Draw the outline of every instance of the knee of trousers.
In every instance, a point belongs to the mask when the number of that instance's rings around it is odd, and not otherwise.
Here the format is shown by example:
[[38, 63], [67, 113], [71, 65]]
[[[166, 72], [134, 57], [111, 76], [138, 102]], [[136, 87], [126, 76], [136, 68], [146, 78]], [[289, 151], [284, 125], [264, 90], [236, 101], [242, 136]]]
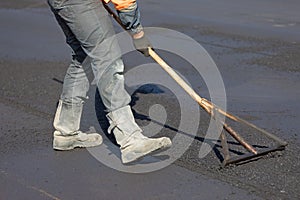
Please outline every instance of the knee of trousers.
[[99, 80], [97, 80], [97, 84], [101, 98], [108, 111], [116, 110], [117, 109], [125, 106], [129, 104], [131, 100], [131, 98], [125, 88], [125, 82], [123, 72], [124, 66], [122, 60], [118, 60], [106, 69]]
[[87, 73], [85, 69], [81, 68], [83, 67], [72, 64], [69, 67], [64, 79], [63, 90], [61, 95], [61, 99], [68, 103], [77, 104], [83, 103], [87, 98], [87, 93], [89, 89], [89, 81], [87, 77]]

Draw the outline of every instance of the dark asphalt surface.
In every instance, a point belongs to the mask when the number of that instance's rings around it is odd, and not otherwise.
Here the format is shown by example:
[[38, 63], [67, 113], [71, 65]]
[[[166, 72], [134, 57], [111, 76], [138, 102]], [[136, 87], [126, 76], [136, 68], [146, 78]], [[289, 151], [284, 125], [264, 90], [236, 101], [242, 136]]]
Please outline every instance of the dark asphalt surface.
[[[56, 152], [51, 149], [52, 131], [52, 121], [62, 85], [61, 83], [68, 64], [70, 51], [64, 43], [64, 38], [44, 1], [32, 0], [20, 2], [13, 0], [0, 2], [0, 22], [1, 26], [0, 39], [0, 62], [1, 72], [0, 109], [2, 114], [0, 118], [1, 129], [0, 136], [0, 199], [161, 199], [299, 199], [300, 177], [299, 145], [300, 141], [299, 130], [300, 90], [300, 39], [299, 35], [300, 27], [300, 3], [294, 0], [258, 1], [243, 1], [231, 0], [225, 2], [198, 0], [164, 2], [158, 1], [140, 1], [144, 25], [169, 28], [186, 34], [198, 41], [207, 50], [218, 66], [226, 88], [228, 110], [289, 142], [286, 151], [273, 153], [258, 160], [242, 165], [221, 168], [219, 152], [221, 148], [219, 142], [215, 145], [213, 151], [201, 160], [198, 155], [209, 120], [206, 114], [201, 111], [201, 119], [199, 129], [193, 143], [183, 156], [173, 164], [159, 171], [146, 174], [130, 174], [111, 169], [95, 159], [87, 150], [79, 149], [69, 152]], [[137, 122], [144, 127], [150, 122], [141, 116], [147, 116], [151, 105], [162, 104], [169, 115], [165, 126], [159, 134], [171, 136], [176, 132], [172, 127], [177, 127], [180, 113], [175, 97], [166, 92], [162, 93], [150, 91], [139, 91], [133, 96]], [[157, 52], [190, 81], [197, 93], [208, 97], [204, 82], [196, 76], [188, 64], [175, 56], [164, 52]], [[264, 146], [273, 142], [257, 135], [246, 127], [235, 127], [253, 144]], [[145, 61], [143, 57], [134, 52], [123, 57], [127, 70]], [[229, 138], [232, 154], [237, 153], [240, 147]], [[84, 126], [97, 120], [89, 115], [83, 119]], [[93, 108], [88, 105], [87, 110]]]

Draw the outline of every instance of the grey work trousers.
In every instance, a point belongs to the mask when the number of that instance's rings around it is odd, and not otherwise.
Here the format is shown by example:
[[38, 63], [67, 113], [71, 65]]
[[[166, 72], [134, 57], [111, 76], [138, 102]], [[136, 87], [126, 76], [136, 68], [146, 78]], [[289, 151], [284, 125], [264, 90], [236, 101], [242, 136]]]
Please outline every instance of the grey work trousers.
[[65, 76], [61, 98], [60, 110], [56, 114], [54, 125], [55, 128], [65, 134], [71, 134], [79, 130], [82, 105], [87, 96], [89, 88], [89, 81], [87, 77], [87, 72], [92, 70], [102, 100], [108, 112], [116, 110], [126, 106], [130, 103], [131, 99], [124, 87], [124, 78], [123, 74], [124, 66], [121, 57], [121, 53], [113, 28], [111, 20], [108, 15], [100, 0], [48, 0], [48, 3], [66, 37], [66, 41], [73, 50], [72, 56], [72, 60]]

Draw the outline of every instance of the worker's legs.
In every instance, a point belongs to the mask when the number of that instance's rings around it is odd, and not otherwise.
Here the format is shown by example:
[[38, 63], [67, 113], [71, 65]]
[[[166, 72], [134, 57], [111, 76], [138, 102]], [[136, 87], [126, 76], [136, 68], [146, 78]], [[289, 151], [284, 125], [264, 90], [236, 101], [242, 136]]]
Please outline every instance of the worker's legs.
[[[167, 138], [150, 139], [141, 135], [141, 130], [134, 120], [131, 109], [128, 105], [131, 99], [124, 87], [124, 78], [123, 74], [124, 66], [122, 60], [119, 46], [113, 30], [112, 24], [105, 9], [99, 0], [49, 0], [60, 24], [67, 36], [67, 40], [74, 51], [76, 56], [80, 54], [88, 56], [84, 59], [89, 59], [98, 89], [104, 104], [108, 112], [107, 116], [111, 125], [109, 131], [113, 132], [118, 143], [121, 147], [123, 163], [130, 162], [155, 150], [171, 146], [171, 141]], [[79, 128], [80, 115], [81, 111], [80, 106], [85, 99], [88, 86], [84, 68], [79, 65], [75, 65], [74, 58], [66, 76], [63, 92], [61, 99], [76, 111], [75, 115], [66, 114], [68, 118], [63, 119], [64, 115], [61, 113], [62, 118], [58, 120], [59, 125], [61, 120], [63, 127], [67, 123], [71, 124], [75, 131]], [[71, 37], [75, 36], [76, 40], [72, 41], [68, 35], [68, 31], [72, 32]], [[78, 48], [79, 52], [76, 51], [78, 43], [79, 42], [81, 48]], [[80, 60], [79, 64], [82, 64], [82, 59], [75, 59], [75, 61]], [[66, 133], [72, 130], [68, 128]], [[68, 122], [70, 118], [72, 122]]]

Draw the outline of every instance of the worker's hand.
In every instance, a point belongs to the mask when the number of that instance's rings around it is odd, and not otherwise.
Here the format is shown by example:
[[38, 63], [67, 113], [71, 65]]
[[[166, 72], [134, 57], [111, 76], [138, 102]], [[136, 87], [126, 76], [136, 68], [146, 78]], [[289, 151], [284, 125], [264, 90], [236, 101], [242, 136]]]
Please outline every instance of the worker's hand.
[[145, 55], [144, 56], [148, 57], [149, 56], [149, 52], [148, 47], [151, 47], [152, 49], [152, 46], [150, 42], [142, 30], [141, 32], [134, 35], [133, 36], [133, 41], [134, 47], [135, 47], [137, 51], [138, 51]]

